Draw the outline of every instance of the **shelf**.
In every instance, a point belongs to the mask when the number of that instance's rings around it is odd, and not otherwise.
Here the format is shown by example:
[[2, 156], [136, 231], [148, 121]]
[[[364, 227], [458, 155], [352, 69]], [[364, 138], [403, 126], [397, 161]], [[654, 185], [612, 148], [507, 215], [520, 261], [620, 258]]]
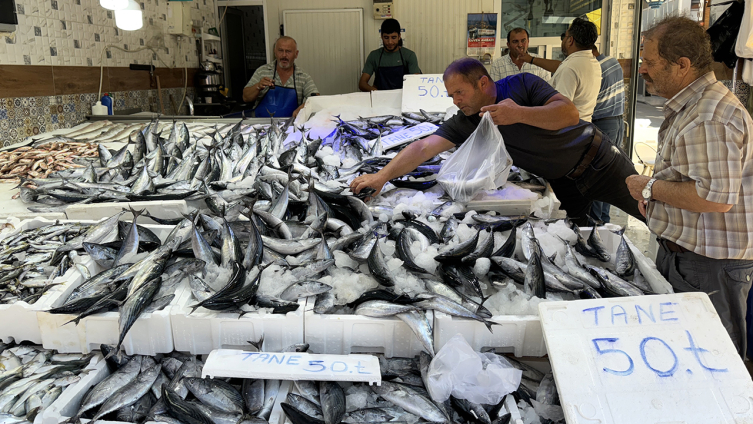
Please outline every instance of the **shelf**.
[[221, 40], [221, 38], [217, 36], [212, 35], [207, 33], [199, 33], [201, 34], [197, 34], [197, 38], [203, 38], [205, 42], [206, 41], [213, 41], [220, 42]]
[[203, 59], [214, 63], [222, 64], [223, 63], [221, 59], [211, 57], [207, 56]]

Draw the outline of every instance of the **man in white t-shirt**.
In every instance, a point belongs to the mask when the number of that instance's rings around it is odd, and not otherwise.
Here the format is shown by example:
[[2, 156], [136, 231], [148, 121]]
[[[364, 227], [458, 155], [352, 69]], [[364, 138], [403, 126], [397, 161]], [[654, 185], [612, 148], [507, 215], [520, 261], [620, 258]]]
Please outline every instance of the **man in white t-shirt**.
[[577, 17], [562, 36], [562, 52], [567, 56], [563, 62], [523, 55], [523, 60], [527, 59], [532, 64], [554, 73], [550, 83], [555, 89], [573, 102], [578, 110], [580, 119], [591, 122], [594, 109], [596, 105], [602, 77], [600, 64], [593, 55], [592, 50], [598, 37], [597, 27], [590, 21]]

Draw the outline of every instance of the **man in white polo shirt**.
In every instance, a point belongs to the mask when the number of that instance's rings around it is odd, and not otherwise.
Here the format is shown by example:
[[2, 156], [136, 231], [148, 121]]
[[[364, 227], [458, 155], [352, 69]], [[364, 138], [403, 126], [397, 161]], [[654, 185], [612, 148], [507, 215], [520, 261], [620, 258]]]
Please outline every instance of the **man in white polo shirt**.
[[560, 93], [572, 101], [578, 110], [580, 119], [590, 122], [597, 102], [602, 77], [601, 68], [598, 61], [592, 54], [592, 50], [598, 37], [597, 27], [590, 21], [577, 17], [562, 36], [562, 50], [566, 57], [564, 61], [551, 60], [534, 57], [526, 54], [522, 56], [533, 64], [554, 73], [550, 84]]

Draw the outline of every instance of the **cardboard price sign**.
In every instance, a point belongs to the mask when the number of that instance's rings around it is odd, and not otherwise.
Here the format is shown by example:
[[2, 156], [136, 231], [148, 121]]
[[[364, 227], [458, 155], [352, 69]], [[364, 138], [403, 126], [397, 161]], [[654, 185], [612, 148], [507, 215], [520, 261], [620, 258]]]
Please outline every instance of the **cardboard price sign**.
[[675, 294], [560, 302], [547, 302], [539, 305], [540, 317], [561, 402], [568, 423], [592, 422], [611, 423], [684, 422], [753, 422], [753, 382], [707, 295], [703, 293]]

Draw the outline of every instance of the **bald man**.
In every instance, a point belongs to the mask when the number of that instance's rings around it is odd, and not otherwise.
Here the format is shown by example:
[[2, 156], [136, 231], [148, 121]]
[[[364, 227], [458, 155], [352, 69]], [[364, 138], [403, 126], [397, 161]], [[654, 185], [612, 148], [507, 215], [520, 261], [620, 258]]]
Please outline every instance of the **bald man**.
[[243, 91], [243, 101], [248, 102], [255, 102], [255, 117], [285, 117], [296, 116], [304, 105], [307, 98], [313, 95], [320, 95], [310, 75], [294, 64], [295, 60], [298, 56], [297, 43], [292, 37], [283, 36], [276, 41], [274, 46], [275, 61], [258, 68], [246, 86]]

